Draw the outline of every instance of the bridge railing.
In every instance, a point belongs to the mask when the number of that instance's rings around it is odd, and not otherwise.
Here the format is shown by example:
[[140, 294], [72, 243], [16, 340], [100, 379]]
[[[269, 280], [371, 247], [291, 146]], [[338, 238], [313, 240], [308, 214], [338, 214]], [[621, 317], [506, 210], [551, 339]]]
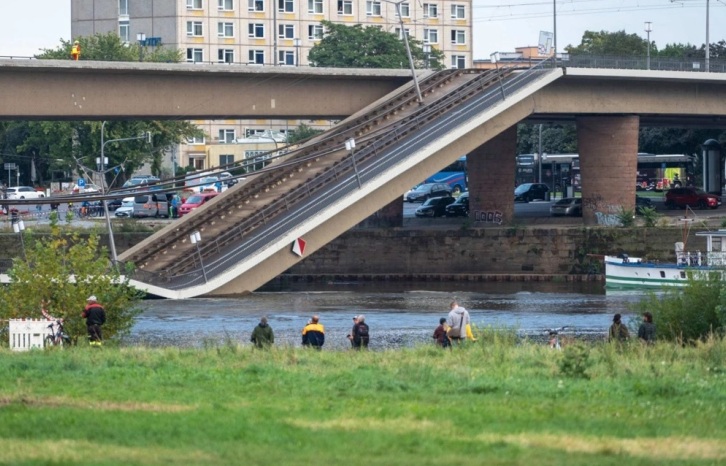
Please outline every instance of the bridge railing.
[[[583, 68], [628, 69], [669, 71], [706, 72], [705, 58], [671, 58], [651, 57], [650, 62], [650, 66], [648, 69], [648, 61], [647, 57], [637, 56], [607, 56], [585, 55], [570, 55], [557, 62], [562, 66], [568, 67]], [[726, 72], [726, 60], [710, 60], [709, 67], [710, 72], [722, 73]]]
[[[215, 252], [219, 255], [211, 261], [205, 260], [205, 270], [208, 276], [213, 276], [231, 267], [242, 258], [262, 248], [289, 228], [299, 224], [359, 188], [351, 155], [320, 177], [315, 178], [313, 190], [308, 184], [298, 187], [299, 193], [288, 193], [276, 202], [282, 206], [268, 206], [258, 214], [237, 225], [218, 237], [203, 242], [202, 251], [205, 255]], [[473, 81], [412, 118], [408, 125], [396, 128], [378, 137], [355, 153], [360, 182], [365, 183], [411, 155], [418, 147], [444, 136], [453, 128], [486, 109], [493, 106], [525, 85], [539, 78], [553, 65], [550, 61], [537, 67], [517, 73], [503, 82], [501, 87], [495, 84], [469, 100], [463, 100], [462, 94], [472, 93], [471, 86], [484, 86]], [[147, 272], [133, 277], [142, 281], [176, 289], [199, 284], [203, 274], [198, 268], [192, 272], [173, 276]], [[457, 105], [456, 100], [465, 102], [466, 109], [457, 108], [453, 115], [441, 110]], [[498, 74], [491, 75], [486, 79], [491, 82], [512, 71], [503, 68]], [[233, 248], [229, 246], [229, 238], [242, 238], [241, 242], [235, 240]], [[244, 237], [247, 228], [255, 230], [254, 234]], [[421, 137], [409, 138], [414, 130]], [[278, 215], [282, 209], [285, 215]]]

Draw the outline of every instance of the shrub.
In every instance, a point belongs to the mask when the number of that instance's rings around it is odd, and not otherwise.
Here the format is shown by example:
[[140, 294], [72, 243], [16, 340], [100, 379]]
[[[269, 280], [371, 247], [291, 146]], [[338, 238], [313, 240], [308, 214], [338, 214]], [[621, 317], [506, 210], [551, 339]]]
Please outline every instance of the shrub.
[[635, 222], [635, 218], [634, 211], [631, 209], [622, 208], [622, 206], [616, 215], [622, 227], [628, 228], [633, 226]]
[[562, 374], [569, 377], [578, 378], [589, 379], [589, 376], [586, 371], [594, 364], [590, 359], [590, 348], [582, 343], [576, 343], [565, 347], [563, 351], [563, 356], [559, 363], [559, 368]]
[[654, 207], [642, 207], [640, 210], [641, 217], [643, 218], [645, 228], [646, 227], [655, 227], [658, 223], [661, 216]]

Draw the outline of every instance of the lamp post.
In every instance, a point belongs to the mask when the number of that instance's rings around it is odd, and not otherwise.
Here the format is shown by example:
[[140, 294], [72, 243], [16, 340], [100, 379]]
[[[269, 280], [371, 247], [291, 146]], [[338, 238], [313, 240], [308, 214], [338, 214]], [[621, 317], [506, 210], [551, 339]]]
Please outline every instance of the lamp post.
[[492, 63], [495, 64], [496, 71], [500, 90], [502, 97], [503, 101], [504, 100], [506, 99], [501, 79], [501, 75], [500, 75], [498, 66], [499, 56], [499, 52], [495, 52], [489, 55]]
[[539, 129], [538, 152], [538, 183], [542, 184], [542, 164], [543, 160], [542, 145], [542, 124], [539, 124]]
[[710, 48], [709, 27], [710, 23], [709, 18], [710, 4], [710, 0], [706, 0], [706, 33], [705, 56], [705, 71], [710, 73]]
[[[143, 136], [105, 140], [105, 127], [106, 121], [103, 121], [101, 128], [101, 154], [98, 166], [99, 172], [101, 179], [101, 191], [104, 196], [106, 193], [106, 187], [105, 176], [106, 170], [105, 168], [107, 161], [105, 157], [105, 145], [112, 142], [117, 142], [142, 139], [146, 139], [149, 144], [151, 143], [151, 134], [149, 131]], [[103, 203], [105, 217], [109, 238], [109, 244], [112, 256], [112, 262], [115, 268], [117, 261], [117, 254], [113, 234], [107, 200], [104, 198]]]
[[201, 236], [199, 231], [196, 231], [190, 235], [190, 239], [191, 243], [196, 245], [196, 247], [199, 257], [200, 263], [205, 281], [205, 283], [208, 282], [207, 276], [202, 257], [199, 244], [201, 241]]
[[137, 40], [139, 44], [139, 61], [142, 62], [143, 60], [143, 47], [145, 44], [146, 38], [145, 33], [137, 33]]
[[360, 178], [355, 157], [355, 138], [349, 138], [345, 143], [345, 147], [351, 154], [354, 170], [359, 188], [362, 188], [362, 184]]
[[431, 45], [427, 42], [423, 44], [422, 48], [425, 58], [425, 68], [428, 69], [430, 65], [429, 64], [430, 55], [431, 51]]
[[19, 219], [13, 223], [13, 228], [14, 232], [20, 235], [21, 243], [24, 258], [27, 262], [27, 257], [24, 244], [23, 232], [25, 229], [24, 223], [22, 219]]
[[555, 65], [556, 65], [557, 59], [557, 25], [556, 4], [556, 0], [553, 0], [553, 56], [555, 61]]
[[396, 7], [396, 13], [398, 17], [401, 31], [406, 49], [415, 89], [416, 91], [418, 100], [420, 104], [423, 103], [423, 100], [419, 85], [417, 76], [411, 52], [407, 34], [406, 34], [402, 17], [401, 10], [401, 3], [408, 0], [401, 0], [397, 2], [389, 0], [383, 0], [389, 3], [394, 3]]
[[301, 39], [299, 38], [294, 38], [293, 41], [296, 53], [296, 58], [295, 63], [296, 61], [296, 66], [300, 66], [299, 50], [301, 45]]
[[650, 33], [652, 30], [651, 25], [652, 27], [652, 22], [648, 21], [646, 22], [645, 23], [645, 31], [647, 34], [647, 70], [650, 70], [651, 66], [651, 48]]

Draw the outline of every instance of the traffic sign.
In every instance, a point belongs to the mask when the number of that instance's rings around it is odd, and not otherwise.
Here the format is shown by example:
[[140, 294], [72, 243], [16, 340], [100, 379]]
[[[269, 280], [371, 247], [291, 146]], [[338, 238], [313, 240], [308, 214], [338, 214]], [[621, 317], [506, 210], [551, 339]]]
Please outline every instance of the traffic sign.
[[86, 183], [84, 178], [79, 178], [77, 184], [78, 187], [80, 188], [84, 188]]

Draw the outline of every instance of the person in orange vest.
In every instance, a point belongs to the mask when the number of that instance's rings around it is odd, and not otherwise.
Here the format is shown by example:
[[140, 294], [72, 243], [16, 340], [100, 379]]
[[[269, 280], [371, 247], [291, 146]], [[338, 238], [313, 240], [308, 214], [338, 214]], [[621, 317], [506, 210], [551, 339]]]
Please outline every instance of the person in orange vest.
[[76, 40], [73, 45], [71, 51], [71, 56], [73, 60], [78, 61], [80, 56], [81, 50], [80, 44], [78, 40]]

